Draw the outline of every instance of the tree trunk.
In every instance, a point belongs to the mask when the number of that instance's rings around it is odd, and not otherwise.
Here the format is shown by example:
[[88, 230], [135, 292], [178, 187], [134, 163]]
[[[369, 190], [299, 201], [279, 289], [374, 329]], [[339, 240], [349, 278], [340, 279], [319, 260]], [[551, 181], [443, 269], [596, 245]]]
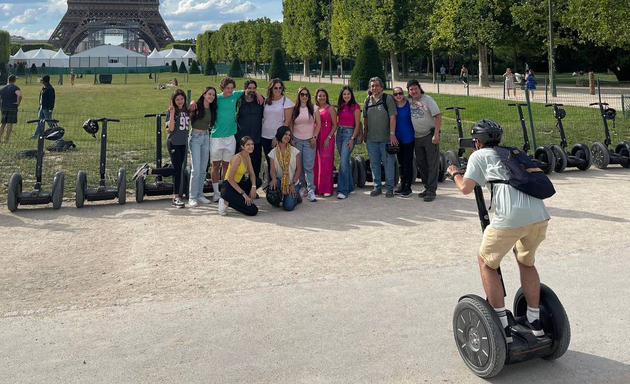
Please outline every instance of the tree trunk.
[[309, 58], [304, 58], [303, 73], [304, 76], [306, 77], [310, 76], [310, 67]]
[[630, 81], [630, 67], [626, 66], [613, 66], [613, 67], [609, 69], [616, 75], [618, 81]]
[[343, 80], [344, 77], [344, 71], [343, 62], [343, 58], [340, 58], [340, 72], [341, 70], [340, 76]]
[[398, 61], [396, 52], [393, 49], [390, 53], [391, 67], [392, 83], [392, 85], [394, 81], [399, 81], [400, 77], [399, 79]]
[[431, 57], [427, 56], [427, 61], [426, 76], [430, 75], [429, 74], [430, 69], [431, 67], [431, 63], [430, 58]]
[[479, 62], [479, 81], [478, 83], [479, 87], [489, 87], [488, 68], [488, 63], [487, 46], [483, 44], [478, 44]]
[[494, 69], [494, 51], [492, 47], [490, 50], [490, 60], [489, 65], [490, 71], [490, 75], [493, 83], [495, 82]]
[[435, 62], [435, 57], [434, 50], [431, 50], [431, 57], [432, 75], [432, 83], [434, 84], [436, 83], [436, 79]]
[[449, 75], [453, 75], [454, 73], [455, 61], [455, 57], [454, 53], [450, 52], [448, 58], [449, 56], [449, 72], [448, 70]]
[[326, 55], [322, 55], [321, 61], [320, 76], [321, 77], [323, 78], [325, 75], [325, 69]]
[[409, 77], [408, 76], [408, 68], [407, 57], [404, 51], [401, 55], [402, 55], [402, 76], [405, 78]]

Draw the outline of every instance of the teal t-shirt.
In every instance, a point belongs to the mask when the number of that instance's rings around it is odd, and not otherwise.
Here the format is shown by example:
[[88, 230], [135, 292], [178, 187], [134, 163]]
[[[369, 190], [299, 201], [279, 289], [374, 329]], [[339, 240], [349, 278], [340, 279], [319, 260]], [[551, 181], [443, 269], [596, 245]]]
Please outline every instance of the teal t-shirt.
[[210, 135], [214, 138], [227, 137], [235, 135], [237, 131], [236, 114], [236, 105], [239, 98], [244, 94], [244, 90], [235, 91], [228, 97], [224, 97], [221, 92], [217, 96], [217, 116], [215, 124]]
[[[507, 184], [494, 184], [494, 200], [492, 204], [494, 208], [494, 214], [490, 225], [496, 229], [512, 229], [551, 219], [542, 200], [524, 193]], [[480, 186], [486, 186], [488, 180], [509, 180], [509, 174], [496, 151], [491, 148], [483, 148], [472, 153], [469, 159], [464, 177], [474, 180]], [[487, 188], [492, 188], [489, 184]]]

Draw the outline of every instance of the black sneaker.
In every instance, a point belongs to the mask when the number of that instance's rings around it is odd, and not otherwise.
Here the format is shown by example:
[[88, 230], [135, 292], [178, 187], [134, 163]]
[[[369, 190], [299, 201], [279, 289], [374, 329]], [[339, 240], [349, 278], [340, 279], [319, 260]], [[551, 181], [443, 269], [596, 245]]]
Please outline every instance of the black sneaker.
[[545, 335], [545, 333], [542, 327], [541, 323], [539, 319], [538, 319], [531, 323], [528, 321], [526, 321], [526, 326], [531, 330], [533, 335], [538, 338], [546, 336]]
[[426, 202], [431, 202], [435, 200], [436, 199], [436, 195], [434, 195], [426, 194], [423, 199], [425, 203]]
[[370, 196], [374, 197], [375, 196], [381, 195], [382, 194], [382, 190], [380, 188], [378, 189], [374, 189], [370, 192]]
[[394, 190], [394, 194], [399, 195], [403, 193], [405, 189], [403, 185], [401, 184], [403, 183], [401, 183], [398, 189]]
[[387, 190], [386, 193], [385, 197], [386, 196], [388, 198], [393, 198], [394, 196], [394, 192], [391, 190]]
[[513, 342], [512, 331], [510, 327], [510, 326], [506, 327], [504, 329], [506, 341], [507, 344], [509, 344]]
[[412, 196], [412, 192], [411, 188], [406, 188], [402, 191], [401, 196], [402, 197], [407, 198]]
[[425, 198], [423, 197], [427, 196], [427, 192], [426, 190], [421, 192], [418, 195], [419, 198]]
[[178, 198], [172, 199], [172, 206], [178, 208], [185, 208], [185, 205], [179, 197]]

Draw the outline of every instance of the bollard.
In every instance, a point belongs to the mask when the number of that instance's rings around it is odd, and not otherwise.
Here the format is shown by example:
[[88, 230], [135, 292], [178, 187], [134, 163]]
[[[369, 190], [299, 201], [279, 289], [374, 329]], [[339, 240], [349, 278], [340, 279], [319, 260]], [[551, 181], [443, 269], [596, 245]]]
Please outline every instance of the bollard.
[[595, 83], [594, 72], [592, 71], [590, 71], [588, 75], [589, 79], [589, 94], [591, 95], [595, 95]]
[[546, 75], [545, 78], [545, 102], [547, 105], [548, 101], [548, 91], [549, 79]]

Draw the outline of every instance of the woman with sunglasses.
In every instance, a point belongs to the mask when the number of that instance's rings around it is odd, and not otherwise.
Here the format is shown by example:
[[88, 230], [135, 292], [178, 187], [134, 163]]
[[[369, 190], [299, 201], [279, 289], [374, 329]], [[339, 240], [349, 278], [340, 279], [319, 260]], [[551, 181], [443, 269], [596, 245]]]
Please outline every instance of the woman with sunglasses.
[[295, 147], [299, 150], [302, 167], [302, 171], [300, 177], [300, 192], [303, 198], [306, 193], [307, 199], [312, 202], [317, 201], [315, 194], [316, 193], [313, 170], [315, 161], [317, 140], [321, 127], [320, 113], [315, 113], [309, 90], [305, 87], [300, 87], [298, 91], [298, 96], [293, 111], [292, 133], [295, 141]]
[[393, 192], [404, 197], [410, 197], [412, 194], [411, 186], [414, 180], [411, 179], [413, 174], [413, 156], [415, 144], [414, 138], [415, 134], [411, 118], [411, 113], [409, 101], [404, 97], [404, 90], [400, 87], [393, 88], [393, 95], [396, 102], [397, 109], [396, 124], [396, 137], [399, 143], [399, 151], [397, 155], [401, 170], [401, 180], [399, 188]]
[[290, 126], [292, 119], [292, 110], [295, 104], [284, 95], [284, 85], [281, 79], [275, 78], [270, 81], [267, 89], [267, 93], [264, 105], [262, 133], [261, 141], [267, 162], [269, 165], [269, 154], [272, 149], [277, 143], [275, 135], [279, 126]]
[[336, 142], [340, 158], [339, 170], [337, 188], [337, 198], [344, 199], [354, 192], [352, 172], [349, 161], [355, 144], [355, 138], [359, 135], [361, 110], [359, 105], [356, 100], [352, 90], [349, 86], [344, 86], [341, 90], [338, 98], [337, 113], [338, 125]]
[[337, 128], [337, 114], [335, 109], [330, 105], [328, 92], [323, 88], [318, 88], [315, 94], [315, 112], [319, 114], [321, 123], [321, 129], [317, 139], [315, 164], [314, 167], [314, 177], [315, 189], [318, 194], [323, 194], [324, 198], [332, 195], [334, 182], [333, 172], [335, 159], [334, 152], [335, 135]]

